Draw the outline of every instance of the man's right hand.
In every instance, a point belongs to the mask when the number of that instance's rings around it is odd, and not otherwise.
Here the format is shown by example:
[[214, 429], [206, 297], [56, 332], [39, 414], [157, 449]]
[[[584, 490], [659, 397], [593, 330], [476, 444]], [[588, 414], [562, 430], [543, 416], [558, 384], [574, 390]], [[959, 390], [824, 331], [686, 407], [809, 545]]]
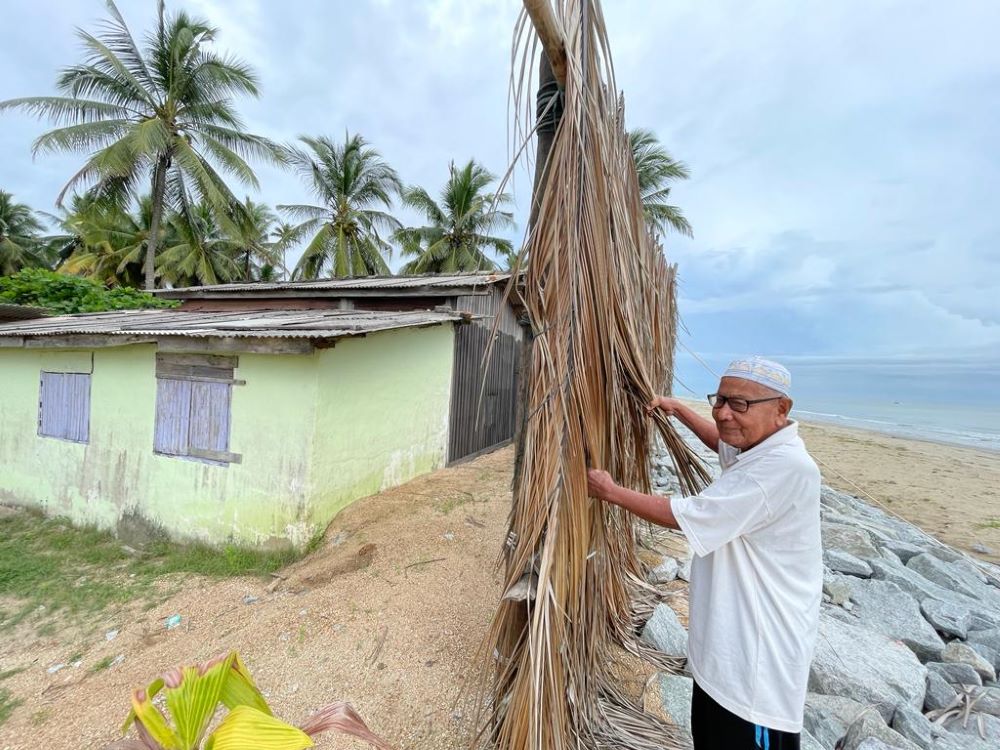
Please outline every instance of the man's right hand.
[[646, 407], [647, 414], [650, 414], [657, 409], [663, 411], [666, 416], [676, 416], [677, 410], [680, 406], [680, 401], [672, 397], [662, 396], [656, 396]]

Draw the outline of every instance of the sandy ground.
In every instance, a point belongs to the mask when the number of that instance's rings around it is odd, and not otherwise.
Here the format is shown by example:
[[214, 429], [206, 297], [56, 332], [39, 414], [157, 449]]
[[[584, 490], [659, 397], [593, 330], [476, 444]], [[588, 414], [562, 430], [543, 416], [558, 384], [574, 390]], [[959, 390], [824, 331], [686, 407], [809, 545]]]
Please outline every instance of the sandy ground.
[[[97, 749], [118, 736], [115, 729], [128, 711], [128, 695], [169, 666], [201, 660], [227, 649], [239, 650], [279, 717], [297, 723], [328, 700], [349, 699], [374, 730], [403, 750], [467, 748], [473, 713], [462, 698], [482, 638], [500, 592], [493, 565], [506, 527], [513, 453], [510, 447], [457, 467], [445, 469], [354, 504], [337, 516], [318, 552], [282, 573], [285, 577], [272, 592], [269, 582], [246, 578], [214, 582], [191, 578], [183, 582], [183, 591], [151, 610], [110, 613], [91, 627], [68, 629], [42, 638], [29, 626], [0, 639], [0, 671], [25, 668], [1, 684], [24, 702], [0, 730], [0, 748]], [[900, 514], [964, 550], [978, 542], [1000, 551], [1000, 530], [977, 525], [1000, 517], [1000, 456], [827, 426], [803, 425], [803, 435], [829, 483], [860, 494], [857, 485]], [[318, 743], [325, 748], [362, 748], [363, 744], [331, 736]], [[48, 667], [82, 652], [81, 664], [49, 675]], [[105, 671], [87, 671], [106, 656], [125, 658]], [[176, 612], [184, 617], [181, 627], [166, 631], [163, 620]], [[645, 693], [647, 706], [655, 702], [655, 685]], [[682, 595], [670, 601], [686, 616]], [[114, 641], [105, 641], [105, 631], [120, 630]], [[248, 594], [258, 601], [243, 603]]]

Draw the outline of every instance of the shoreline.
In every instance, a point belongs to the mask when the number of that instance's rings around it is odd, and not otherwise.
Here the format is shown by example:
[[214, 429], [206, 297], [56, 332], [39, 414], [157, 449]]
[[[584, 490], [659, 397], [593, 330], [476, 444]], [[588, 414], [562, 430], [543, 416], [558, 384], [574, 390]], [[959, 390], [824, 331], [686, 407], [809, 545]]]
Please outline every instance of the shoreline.
[[[1000, 563], [1000, 492], [1000, 453], [957, 444], [900, 436], [860, 427], [835, 425], [819, 420], [798, 419], [793, 408], [792, 416], [800, 425], [800, 434], [821, 471], [824, 483], [870, 502], [874, 499], [880, 507], [912, 523], [951, 546], [989, 562]], [[687, 399], [682, 400], [705, 417], [711, 412], [707, 404]]]

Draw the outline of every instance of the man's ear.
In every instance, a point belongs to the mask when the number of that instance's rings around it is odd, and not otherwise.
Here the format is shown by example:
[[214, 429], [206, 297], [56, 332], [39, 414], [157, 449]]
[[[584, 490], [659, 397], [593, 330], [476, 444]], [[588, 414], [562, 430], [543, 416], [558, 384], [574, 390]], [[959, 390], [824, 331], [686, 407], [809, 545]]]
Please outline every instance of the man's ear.
[[783, 418], [787, 418], [793, 405], [792, 399], [783, 396], [778, 402], [779, 416]]

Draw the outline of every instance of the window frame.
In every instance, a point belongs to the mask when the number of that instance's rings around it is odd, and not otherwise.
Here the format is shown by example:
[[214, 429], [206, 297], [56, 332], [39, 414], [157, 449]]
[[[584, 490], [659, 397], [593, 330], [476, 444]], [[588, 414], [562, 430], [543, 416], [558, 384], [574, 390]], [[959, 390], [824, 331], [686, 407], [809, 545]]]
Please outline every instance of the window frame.
[[[245, 381], [234, 379], [234, 371], [238, 364], [238, 356], [158, 353], [156, 355], [156, 399], [154, 417], [153, 453], [160, 456], [195, 461], [221, 467], [242, 462], [242, 455], [230, 450], [232, 419], [232, 385], [245, 385]], [[205, 430], [207, 436], [211, 436], [213, 425], [212, 421], [197, 422], [195, 408], [198, 400], [206, 398], [205, 392], [213, 386], [225, 386], [225, 395], [222, 415], [215, 415], [223, 419], [221, 434], [225, 437], [221, 450], [192, 446], [195, 430]], [[187, 414], [178, 406], [170, 407], [178, 398], [186, 401]], [[183, 444], [178, 440], [176, 451], [169, 443], [171, 437], [177, 438], [183, 432]], [[173, 387], [188, 393], [179, 395], [167, 392]], [[169, 408], [179, 408], [178, 413], [170, 413]], [[174, 420], [174, 425], [166, 424], [167, 419]], [[171, 434], [170, 426], [176, 431]], [[198, 415], [206, 414], [199, 410]]]
[[[92, 393], [92, 372], [85, 372], [54, 370], [48, 370], [43, 367], [40, 371], [39, 378], [39, 391], [36, 435], [39, 437], [59, 440], [80, 445], [90, 445], [90, 433]], [[47, 399], [45, 395], [46, 376], [53, 380], [57, 378], [86, 377], [85, 400], [85, 417], [82, 421], [84, 432], [82, 439], [42, 431], [46, 425], [46, 414], [50, 414], [54, 405], [50, 400], [56, 397], [51, 396]], [[69, 402], [59, 404], [66, 407]], [[70, 424], [67, 419], [66, 424]]]

